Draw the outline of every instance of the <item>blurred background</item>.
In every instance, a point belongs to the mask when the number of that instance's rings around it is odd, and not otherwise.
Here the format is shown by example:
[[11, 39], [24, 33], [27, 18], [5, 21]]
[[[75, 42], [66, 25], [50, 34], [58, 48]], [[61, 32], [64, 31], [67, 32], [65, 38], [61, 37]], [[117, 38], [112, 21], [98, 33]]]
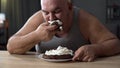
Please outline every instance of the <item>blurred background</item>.
[[[0, 0], [0, 50], [6, 50], [6, 45], [9, 38], [10, 37], [14, 34], [24, 25], [28, 18], [32, 15], [37, 11], [41, 9], [40, 2], [40, 0]], [[77, 6], [89, 12], [97, 17], [107, 28], [117, 36], [120, 38], [120, 0], [73, 0], [73, 5]]]

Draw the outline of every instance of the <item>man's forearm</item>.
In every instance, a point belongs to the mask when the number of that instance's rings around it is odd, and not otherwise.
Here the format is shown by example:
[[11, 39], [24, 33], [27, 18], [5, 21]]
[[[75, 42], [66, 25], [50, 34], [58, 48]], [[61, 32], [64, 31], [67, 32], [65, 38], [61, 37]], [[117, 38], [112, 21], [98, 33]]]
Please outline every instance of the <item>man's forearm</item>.
[[96, 47], [96, 51], [98, 56], [109, 56], [114, 55], [118, 53], [120, 53], [120, 40], [116, 39], [112, 39], [108, 41], [106, 41], [101, 44], [100, 43], [100, 47], [99, 45], [97, 46]]
[[38, 38], [37, 37], [34, 32], [32, 32], [28, 34], [23, 36], [14, 36], [9, 39], [7, 46], [7, 48], [10, 53], [21, 54], [22, 54], [31, 49], [35, 44], [39, 42]]

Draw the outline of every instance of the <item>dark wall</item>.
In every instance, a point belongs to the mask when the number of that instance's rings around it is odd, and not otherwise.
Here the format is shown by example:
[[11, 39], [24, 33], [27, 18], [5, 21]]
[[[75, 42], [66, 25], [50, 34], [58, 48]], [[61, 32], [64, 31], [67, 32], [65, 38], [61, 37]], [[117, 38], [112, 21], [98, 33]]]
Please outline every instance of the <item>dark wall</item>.
[[[33, 15], [36, 11], [40, 10], [40, 0], [6, 0], [6, 6], [5, 4], [6, 8], [1, 8], [5, 10], [4, 11], [2, 10], [3, 11], [1, 12], [6, 14], [6, 17], [9, 23], [9, 28], [8, 26], [9, 30], [8, 28], [9, 34], [8, 33], [9, 37], [16, 33], [25, 23], [31, 15]], [[7, 41], [5, 37], [5, 34], [1, 36], [0, 39], [0, 43], [6, 43]], [[1, 0], [0, 1], [0, 9], [1, 7]]]
[[73, 0], [74, 5], [75, 5], [91, 13], [96, 16], [97, 16], [98, 19], [103, 23], [107, 22], [106, 21], [106, 17], [105, 19], [106, 15], [106, 0]]
[[15, 33], [24, 25], [28, 18], [32, 15], [37, 11], [40, 10], [40, 0], [7, 0], [7, 6], [6, 11], [7, 17], [9, 21], [9, 36], [11, 36]]

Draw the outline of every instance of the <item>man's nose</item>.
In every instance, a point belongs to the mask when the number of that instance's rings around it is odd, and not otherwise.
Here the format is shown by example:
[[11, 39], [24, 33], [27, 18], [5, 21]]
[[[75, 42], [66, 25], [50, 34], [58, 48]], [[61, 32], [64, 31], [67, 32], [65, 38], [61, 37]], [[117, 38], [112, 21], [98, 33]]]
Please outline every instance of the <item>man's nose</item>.
[[50, 12], [49, 20], [51, 21], [56, 20], [56, 18], [55, 14], [51, 13]]

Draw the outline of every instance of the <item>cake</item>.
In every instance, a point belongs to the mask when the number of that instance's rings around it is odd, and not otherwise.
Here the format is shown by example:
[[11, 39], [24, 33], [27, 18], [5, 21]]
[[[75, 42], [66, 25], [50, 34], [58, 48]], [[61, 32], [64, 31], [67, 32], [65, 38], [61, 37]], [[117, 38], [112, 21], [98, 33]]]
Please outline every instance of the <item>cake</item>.
[[53, 49], [45, 52], [43, 56], [43, 58], [48, 59], [71, 59], [73, 56], [73, 51], [67, 48], [68, 47], [62, 47], [60, 45], [57, 49]]
[[52, 21], [48, 21], [49, 25], [57, 25], [58, 27], [58, 31], [62, 31], [63, 29], [62, 25], [63, 23], [59, 20], [54, 20]]

